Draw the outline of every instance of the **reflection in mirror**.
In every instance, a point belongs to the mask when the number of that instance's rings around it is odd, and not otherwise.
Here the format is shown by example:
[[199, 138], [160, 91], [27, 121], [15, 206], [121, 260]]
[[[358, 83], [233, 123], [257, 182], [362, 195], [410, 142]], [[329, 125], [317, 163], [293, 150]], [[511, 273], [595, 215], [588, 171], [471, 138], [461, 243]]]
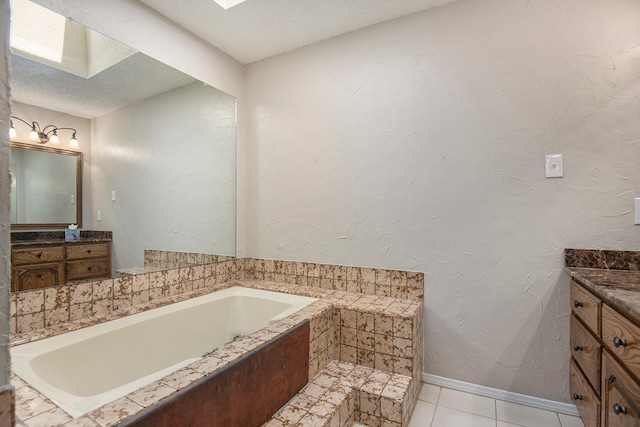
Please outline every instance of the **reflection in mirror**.
[[12, 142], [11, 147], [11, 223], [13, 229], [30, 228], [56, 228], [63, 227], [69, 224], [77, 224], [81, 227], [82, 211], [82, 153], [72, 151]]
[[[84, 129], [80, 149], [84, 154], [84, 214], [83, 229], [113, 231], [112, 270], [143, 266], [145, 249], [235, 256], [235, 171], [236, 103], [234, 98], [157, 61], [66, 19], [49, 19], [63, 26], [59, 41], [62, 57], [43, 60], [13, 44], [15, 32], [13, 25], [20, 21], [20, 5], [39, 6], [27, 0], [12, 0], [12, 60], [11, 81], [13, 104], [11, 114], [43, 122]], [[30, 32], [39, 33], [46, 27], [34, 24], [32, 14], [27, 17]], [[79, 53], [85, 59], [72, 57], [70, 53]]]

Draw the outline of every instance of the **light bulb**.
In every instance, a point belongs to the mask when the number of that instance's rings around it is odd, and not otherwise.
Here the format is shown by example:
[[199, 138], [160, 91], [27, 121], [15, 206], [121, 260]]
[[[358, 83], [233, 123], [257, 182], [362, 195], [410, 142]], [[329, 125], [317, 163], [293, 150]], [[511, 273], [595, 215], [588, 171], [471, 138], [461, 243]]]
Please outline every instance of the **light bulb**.
[[69, 142], [69, 146], [73, 148], [79, 148], [79, 144], [77, 139], [76, 138], [75, 133], [74, 133], [71, 140]]
[[50, 136], [49, 141], [52, 144], [59, 144], [59, 138], [56, 132], [54, 131], [52, 135]]
[[34, 129], [32, 129], [29, 134], [29, 140], [36, 142], [38, 142], [40, 141], [38, 132]]
[[9, 136], [10, 134], [10, 139], [13, 140], [17, 137], [17, 133], [14, 127], [12, 125], [10, 128]]

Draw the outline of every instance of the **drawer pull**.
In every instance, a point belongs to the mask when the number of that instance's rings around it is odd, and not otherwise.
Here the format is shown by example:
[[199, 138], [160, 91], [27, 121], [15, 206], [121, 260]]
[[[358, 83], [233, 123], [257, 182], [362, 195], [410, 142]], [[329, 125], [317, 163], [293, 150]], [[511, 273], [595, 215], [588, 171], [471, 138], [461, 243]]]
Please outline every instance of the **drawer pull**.
[[39, 253], [35, 256], [38, 258], [42, 258], [43, 254], [41, 253]]
[[627, 408], [616, 403], [613, 406], [614, 413], [617, 415], [623, 414], [627, 414]]
[[91, 249], [87, 250], [87, 253], [90, 254], [91, 253]]
[[87, 270], [90, 271], [92, 270], [92, 267], [88, 267]]
[[38, 279], [42, 278], [42, 274], [37, 274], [37, 278], [40, 278]]
[[576, 393], [573, 393], [572, 398], [574, 400], [583, 400], [583, 396]]
[[582, 351], [583, 349], [583, 347], [576, 344], [573, 347], [574, 351]]
[[625, 339], [622, 339], [616, 336], [615, 338], [614, 336], [613, 343], [616, 348], [617, 348], [621, 346], [625, 348], [627, 344]]
[[583, 307], [583, 303], [577, 300], [576, 301], [575, 299], [573, 304], [575, 308]]

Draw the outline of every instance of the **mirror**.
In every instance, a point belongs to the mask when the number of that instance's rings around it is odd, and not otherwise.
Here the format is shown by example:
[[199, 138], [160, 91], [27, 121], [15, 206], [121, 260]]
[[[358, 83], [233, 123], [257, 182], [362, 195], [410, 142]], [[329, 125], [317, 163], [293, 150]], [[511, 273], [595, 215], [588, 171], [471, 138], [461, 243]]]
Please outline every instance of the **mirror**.
[[69, 224], [77, 224], [82, 227], [82, 153], [73, 151], [12, 142], [11, 147], [11, 224], [13, 229], [40, 228], [62, 228]]
[[[139, 267], [144, 263], [144, 249], [202, 253], [235, 256], [235, 177], [236, 103], [235, 98], [78, 24], [57, 15], [63, 27], [59, 45], [63, 47], [61, 58], [43, 59], [13, 46], [14, 26], [21, 21], [18, 10], [22, 4], [41, 7], [27, 0], [12, 0], [12, 51], [10, 81], [13, 102], [11, 114], [26, 120], [78, 129], [78, 139], [83, 156], [82, 177], [82, 229], [113, 231], [112, 269]], [[29, 15], [27, 32], [53, 34], [50, 30], [32, 22], [33, 16]], [[90, 57], [89, 65], [82, 65], [80, 60], [67, 61], [67, 56], [78, 51]], [[50, 210], [46, 222], [50, 224], [54, 214]], [[84, 50], [77, 46], [78, 39], [85, 45]]]

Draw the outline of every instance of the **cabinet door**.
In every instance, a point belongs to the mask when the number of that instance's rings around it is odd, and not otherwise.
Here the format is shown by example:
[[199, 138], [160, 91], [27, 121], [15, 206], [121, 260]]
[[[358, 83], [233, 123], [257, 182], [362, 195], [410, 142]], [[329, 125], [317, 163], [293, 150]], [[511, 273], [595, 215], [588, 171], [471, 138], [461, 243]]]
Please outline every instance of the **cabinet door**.
[[570, 366], [570, 395], [571, 399], [578, 409], [585, 427], [600, 427], [600, 401], [583, 375], [574, 359], [571, 359]]
[[602, 403], [602, 415], [604, 426], [613, 427], [640, 427], [640, 387], [613, 359], [608, 353], [604, 352]]
[[63, 283], [63, 276], [64, 272], [63, 263], [44, 263], [40, 264], [17, 266], [12, 267], [12, 291], [20, 291], [43, 288], [50, 286], [57, 286]]
[[610, 353], [614, 354], [633, 375], [640, 379], [640, 328], [625, 318], [607, 305], [603, 305], [602, 310], [602, 339], [605, 346], [609, 349]]
[[597, 339], [587, 330], [573, 314], [570, 319], [570, 348], [572, 355], [577, 362], [592, 386], [599, 396], [601, 375], [600, 369], [601, 365], [601, 346]]

